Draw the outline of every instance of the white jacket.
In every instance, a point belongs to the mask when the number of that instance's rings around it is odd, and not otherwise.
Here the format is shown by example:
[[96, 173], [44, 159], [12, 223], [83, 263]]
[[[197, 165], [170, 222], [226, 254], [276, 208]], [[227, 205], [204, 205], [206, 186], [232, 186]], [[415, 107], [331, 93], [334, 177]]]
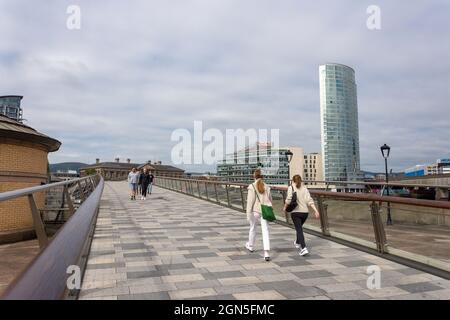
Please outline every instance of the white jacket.
[[296, 188], [296, 187], [295, 183], [290, 186], [289, 185], [287, 196], [285, 203], [288, 204], [291, 202], [293, 191], [297, 193], [297, 200], [298, 206], [291, 212], [301, 212], [305, 213], [309, 212], [308, 207], [310, 207], [314, 205], [314, 201], [311, 196], [308, 189], [302, 184], [300, 188]]
[[[270, 191], [270, 187], [264, 183], [264, 187], [265, 191], [264, 193], [260, 193], [255, 189], [256, 185], [256, 181], [248, 186], [247, 203], [246, 211], [247, 215], [247, 219], [250, 220], [251, 214], [254, 212], [261, 214], [261, 203], [268, 206], [272, 206], [272, 197]], [[257, 198], [256, 193], [259, 193]], [[259, 201], [258, 199], [259, 196]]]

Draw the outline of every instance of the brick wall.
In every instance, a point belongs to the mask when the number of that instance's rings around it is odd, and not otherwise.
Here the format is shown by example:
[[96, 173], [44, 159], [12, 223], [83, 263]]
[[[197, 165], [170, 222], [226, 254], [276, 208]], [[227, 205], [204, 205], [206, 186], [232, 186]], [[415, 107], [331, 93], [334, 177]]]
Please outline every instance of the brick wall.
[[[39, 185], [46, 180], [36, 176], [36, 174], [45, 175], [47, 172], [47, 152], [41, 149], [30, 146], [6, 144], [0, 142], [0, 192], [9, 191]], [[4, 202], [0, 202], [0, 232], [11, 232], [33, 228], [32, 216], [27, 197], [10, 200]], [[43, 208], [45, 201], [45, 193], [35, 194], [35, 200], [38, 208]], [[13, 176], [16, 171], [19, 177]], [[2, 172], [8, 172], [8, 175], [2, 174]], [[29, 173], [29, 178], [25, 175]]]

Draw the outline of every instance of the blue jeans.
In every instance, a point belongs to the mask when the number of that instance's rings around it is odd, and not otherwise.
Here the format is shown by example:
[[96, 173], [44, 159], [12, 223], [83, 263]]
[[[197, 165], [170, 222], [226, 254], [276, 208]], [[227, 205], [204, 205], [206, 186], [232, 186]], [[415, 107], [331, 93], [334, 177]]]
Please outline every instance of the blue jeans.
[[147, 193], [151, 194], [152, 190], [152, 184], [151, 182], [148, 186]]

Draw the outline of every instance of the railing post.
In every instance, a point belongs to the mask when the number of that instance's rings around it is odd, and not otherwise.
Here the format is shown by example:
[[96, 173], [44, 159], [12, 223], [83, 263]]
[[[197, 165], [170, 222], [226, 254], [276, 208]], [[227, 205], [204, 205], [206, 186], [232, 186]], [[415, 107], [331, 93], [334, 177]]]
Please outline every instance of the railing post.
[[[290, 224], [292, 223], [292, 219], [289, 219], [289, 213], [285, 211], [284, 211], [286, 222], [286, 223]], [[283, 203], [283, 207], [284, 205], [286, 200], [287, 194], [286, 196], [286, 191], [283, 190], [282, 193]]]
[[242, 206], [243, 211], [246, 211], [245, 203], [244, 199], [243, 190], [242, 191], [243, 187], [241, 186], [239, 187], [240, 191]]
[[231, 205], [229, 193], [228, 184], [226, 184], [225, 187], [226, 187], [227, 203], [230, 208], [231, 206]]
[[201, 196], [200, 190], [200, 186], [198, 181], [196, 182], [197, 186], [197, 189], [199, 198], [203, 198]]
[[92, 178], [90, 178], [88, 179], [90, 183], [91, 191], [92, 193], [95, 189], [95, 186], [92, 180]]
[[207, 186], [208, 184], [206, 180], [205, 181], [205, 187], [206, 197], [208, 201], [209, 199], [208, 189]]
[[86, 198], [80, 181], [77, 181], [77, 183], [79, 191], [80, 197], [82, 201], [83, 202], [84, 202]]
[[33, 194], [29, 194], [28, 197], [30, 207], [34, 225], [39, 244], [39, 245], [41, 249], [45, 247], [48, 243], [48, 239], [46, 234], [44, 225], [41, 218], [40, 214], [35, 202]]
[[319, 216], [321, 226], [322, 234], [326, 236], [330, 236], [329, 225], [329, 221], [327, 213], [327, 209], [328, 205], [324, 203], [323, 197], [319, 197], [317, 200], [318, 208], [320, 216], [320, 218]]
[[218, 195], [217, 186], [216, 182], [215, 184], [214, 182], [214, 187], [216, 199], [216, 202], [220, 203]]
[[377, 250], [381, 253], [385, 253], [387, 244], [385, 231], [383, 223], [381, 219], [381, 217], [378, 203], [374, 201], [373, 200], [370, 206], [371, 208], [371, 215], [374, 229], [376, 245], [377, 245]]
[[65, 196], [69, 211], [69, 214], [70, 216], [74, 214], [75, 211], [72, 200], [70, 197], [70, 193], [69, 195], [67, 184], [66, 186], [65, 184], [63, 192], [65, 194], [62, 196]]

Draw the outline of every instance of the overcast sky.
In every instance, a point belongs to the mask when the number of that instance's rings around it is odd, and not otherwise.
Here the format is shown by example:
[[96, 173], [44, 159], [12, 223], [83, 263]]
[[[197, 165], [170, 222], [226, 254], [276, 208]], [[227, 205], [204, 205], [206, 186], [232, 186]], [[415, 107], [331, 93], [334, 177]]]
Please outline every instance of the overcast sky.
[[[0, 0], [0, 95], [15, 94], [24, 96], [22, 103], [27, 124], [63, 142], [61, 149], [50, 156], [50, 162], [77, 161], [92, 163], [97, 157], [104, 161], [111, 161], [117, 156], [141, 163], [149, 159], [170, 162], [170, 152], [175, 143], [170, 140], [171, 132], [179, 127], [192, 130], [194, 120], [202, 120], [205, 128], [231, 129], [280, 128], [280, 144], [304, 147], [306, 152], [320, 152], [319, 78], [318, 65], [325, 62], [343, 63], [355, 68], [358, 91], [361, 169], [377, 171], [384, 169], [379, 147], [385, 142], [392, 147], [390, 163], [395, 171], [420, 163], [428, 163], [450, 155], [450, 5], [449, 0], [395, 1], [204, 0], [132, 1], [64, 1], [60, 0], [38, 1]], [[81, 7], [81, 30], [70, 30], [66, 27], [67, 7], [73, 4]], [[372, 4], [381, 7], [381, 30], [368, 30], [366, 8]], [[195, 171], [205, 167], [190, 168]]]

